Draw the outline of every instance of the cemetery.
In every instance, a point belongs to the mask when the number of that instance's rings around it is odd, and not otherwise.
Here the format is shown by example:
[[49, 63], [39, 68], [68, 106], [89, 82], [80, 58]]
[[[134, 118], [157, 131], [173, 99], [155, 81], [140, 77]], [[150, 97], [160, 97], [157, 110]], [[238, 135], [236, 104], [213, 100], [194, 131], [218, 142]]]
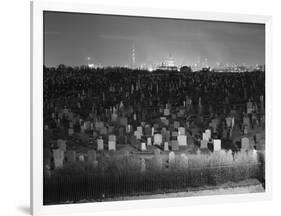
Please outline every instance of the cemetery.
[[181, 191], [187, 191], [191, 188], [224, 184], [228, 182], [237, 182], [249, 179], [256, 179], [264, 185], [265, 118], [264, 95], [264, 72], [240, 73], [183, 73], [164, 71], [160, 73], [120, 68], [98, 69], [81, 68], [77, 70], [73, 68], [59, 67], [57, 68], [44, 68], [44, 196], [44, 204], [90, 201], [105, 201], [111, 198], [149, 194], [158, 194]]

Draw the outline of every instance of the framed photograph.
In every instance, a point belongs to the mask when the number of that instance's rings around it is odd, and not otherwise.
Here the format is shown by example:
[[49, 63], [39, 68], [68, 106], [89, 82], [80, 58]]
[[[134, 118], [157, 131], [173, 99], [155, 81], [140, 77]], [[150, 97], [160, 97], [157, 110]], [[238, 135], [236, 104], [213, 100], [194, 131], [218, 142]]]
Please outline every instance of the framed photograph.
[[271, 132], [271, 17], [267, 16], [169, 10], [159, 9], [104, 6], [100, 5], [46, 1], [34, 1], [31, 5], [32, 47], [31, 70], [31, 141], [31, 203], [33, 215], [52, 213], [85, 212], [124, 209], [187, 205], [201, 203], [235, 202], [270, 199], [272, 190], [271, 177], [271, 155], [272, 149]]

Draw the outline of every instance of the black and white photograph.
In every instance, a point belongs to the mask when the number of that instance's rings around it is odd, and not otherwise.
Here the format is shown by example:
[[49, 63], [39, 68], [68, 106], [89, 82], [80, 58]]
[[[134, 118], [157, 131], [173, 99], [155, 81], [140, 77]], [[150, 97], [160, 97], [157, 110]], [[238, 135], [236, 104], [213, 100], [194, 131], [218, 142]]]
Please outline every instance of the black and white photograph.
[[265, 143], [266, 99], [265, 23], [217, 21], [156, 17], [49, 11], [45, 10], [43, 14], [43, 139], [43, 205], [50, 205], [137, 200], [238, 194], [265, 193], [267, 180], [265, 176], [265, 154], [268, 143]]

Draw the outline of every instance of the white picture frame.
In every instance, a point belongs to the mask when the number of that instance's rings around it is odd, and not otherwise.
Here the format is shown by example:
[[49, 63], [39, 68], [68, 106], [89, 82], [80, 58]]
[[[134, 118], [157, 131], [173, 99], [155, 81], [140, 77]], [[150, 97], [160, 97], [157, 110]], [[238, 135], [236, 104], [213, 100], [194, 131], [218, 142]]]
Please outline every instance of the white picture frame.
[[[33, 1], [31, 4], [31, 68], [31, 161], [31, 209], [33, 215], [87, 212], [122, 210], [140, 208], [147, 208], [167, 206], [184, 206], [188, 205], [212, 203], [239, 202], [263, 200], [268, 200], [272, 198], [272, 138], [272, 116], [271, 112], [272, 102], [272, 91], [271, 87], [272, 67], [271, 60], [272, 18], [268, 16], [223, 13], [203, 12], [198, 12], [183, 10], [172, 10], [132, 7], [108, 6], [92, 4], [79, 3], [79, 1], [69, 3], [61, 1], [51, 1], [43, 0], [41, 1]], [[221, 195], [206, 196], [155, 200], [145, 200], [123, 201], [96, 203], [74, 204], [52, 205], [44, 206], [43, 203], [43, 81], [43, 11], [52, 11], [86, 13], [135, 16], [152, 17], [158, 17], [214, 21], [241, 22], [265, 24], [266, 34], [266, 133], [266, 188], [264, 193], [251, 194]]]

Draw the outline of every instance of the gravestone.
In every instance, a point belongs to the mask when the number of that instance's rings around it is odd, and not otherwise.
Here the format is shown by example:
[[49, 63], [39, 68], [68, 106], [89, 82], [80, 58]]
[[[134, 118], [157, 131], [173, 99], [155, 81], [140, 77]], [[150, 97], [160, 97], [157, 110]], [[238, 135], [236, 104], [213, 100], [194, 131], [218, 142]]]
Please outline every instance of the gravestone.
[[180, 162], [179, 160], [180, 164], [180, 167], [184, 168], [188, 168], [188, 158], [186, 154], [182, 153], [180, 156]]
[[66, 150], [66, 140], [59, 139], [58, 138], [57, 143], [58, 148], [65, 152]]
[[123, 126], [127, 127], [128, 123], [128, 121], [126, 117], [120, 117], [119, 120], [119, 124]]
[[125, 128], [121, 127], [119, 129], [119, 136], [122, 136], [120, 137], [124, 136], [124, 129]]
[[137, 139], [141, 139], [141, 133], [139, 131], [135, 131], [134, 134], [134, 135], [136, 138]]
[[106, 127], [101, 127], [100, 130], [99, 130], [101, 135], [107, 135], [108, 132]]
[[200, 148], [203, 149], [207, 149], [208, 147], [208, 141], [206, 140], [201, 140], [200, 143]]
[[183, 127], [179, 127], [178, 130], [178, 134], [181, 135], [185, 135], [185, 128]]
[[202, 135], [202, 139], [208, 141], [209, 141], [209, 139], [208, 134], [204, 133]]
[[76, 152], [72, 150], [71, 151], [67, 151], [66, 154], [67, 162], [70, 162], [71, 163], [76, 161]]
[[115, 128], [113, 127], [115, 126], [108, 126], [108, 133], [110, 134], [114, 133]]
[[179, 128], [180, 127], [180, 123], [178, 121], [174, 121], [174, 128]]
[[166, 141], [164, 144], [164, 151], [169, 151], [169, 143]]
[[104, 127], [104, 123], [100, 121], [97, 121], [95, 124], [95, 128], [98, 130]]
[[84, 155], [82, 154], [81, 153], [78, 157], [79, 161], [84, 161], [85, 159]]
[[147, 144], [148, 146], [152, 145], [151, 138], [152, 137], [148, 137], [147, 140]]
[[249, 138], [245, 137], [244, 136], [241, 140], [241, 149], [244, 150], [250, 150], [250, 143]]
[[162, 135], [160, 134], [155, 134], [154, 137], [154, 145], [161, 145], [162, 143]]
[[206, 129], [205, 132], [205, 133], [207, 137], [206, 136], [207, 140], [211, 139], [211, 130], [210, 129]]
[[169, 157], [168, 161], [169, 163], [169, 167], [173, 167], [175, 164], [175, 154], [173, 151], [169, 153]]
[[115, 141], [116, 143], [116, 136], [112, 134], [110, 136], [109, 134], [108, 140], [111, 141]]
[[116, 141], [109, 141], [108, 144], [108, 148], [109, 152], [110, 150], [115, 151], [116, 149]]
[[151, 129], [150, 125], [146, 125], [145, 128], [145, 135], [147, 136], [151, 136], [152, 134], [152, 127]]
[[68, 135], [71, 136], [74, 134], [74, 129], [73, 128], [69, 128], [68, 131]]
[[167, 108], [165, 108], [164, 111], [164, 116], [169, 116], [170, 114], [170, 110]]
[[173, 140], [172, 139], [171, 144], [172, 151], [176, 151], [179, 150], [179, 144], [177, 140]]
[[219, 139], [214, 139], [213, 142], [213, 150], [216, 151], [220, 151], [221, 149], [221, 140]]
[[89, 121], [85, 121], [84, 124], [84, 129], [86, 130], [90, 130], [91, 122]]
[[177, 139], [179, 146], [187, 146], [187, 137], [184, 135], [180, 135], [176, 137], [178, 138]]
[[140, 134], [142, 137], [143, 135], [143, 129], [140, 125], [139, 127], [138, 125], [137, 130]]
[[178, 132], [176, 131], [172, 131], [172, 137], [177, 137], [178, 136]]
[[141, 151], [146, 151], [146, 143], [142, 142], [141, 145]]
[[64, 151], [60, 149], [54, 149], [53, 151], [53, 155], [55, 168], [59, 168], [63, 167], [64, 155]]
[[104, 150], [104, 146], [103, 139], [101, 138], [99, 139], [97, 139], [97, 150], [100, 151]]
[[155, 155], [151, 160], [153, 168], [153, 169], [157, 170], [161, 170], [162, 168], [162, 160], [160, 156], [161, 155]]

